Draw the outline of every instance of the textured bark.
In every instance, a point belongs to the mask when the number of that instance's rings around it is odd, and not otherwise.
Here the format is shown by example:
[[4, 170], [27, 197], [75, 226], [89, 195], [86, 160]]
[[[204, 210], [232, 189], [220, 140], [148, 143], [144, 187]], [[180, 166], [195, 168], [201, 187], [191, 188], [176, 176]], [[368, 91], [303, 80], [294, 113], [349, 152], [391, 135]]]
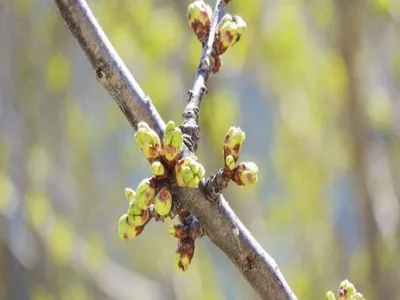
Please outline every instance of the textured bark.
[[[215, 202], [208, 201], [204, 193], [204, 182], [198, 189], [182, 188], [173, 191], [179, 200], [198, 219], [213, 243], [219, 247], [232, 261], [262, 299], [297, 299], [289, 287], [275, 262], [265, 251], [241, 222], [221, 194]], [[138, 122], [142, 121], [146, 122], [162, 137], [165, 124], [148, 97], [144, 93], [121, 60], [95, 19], [85, 1], [81, 0], [55, 0], [55, 1], [66, 24], [79, 43], [89, 59], [99, 80], [112, 96], [132, 126], [136, 129]], [[182, 155], [194, 155], [185, 146]]]
[[198, 123], [201, 102], [204, 96], [207, 92], [206, 83], [214, 67], [215, 59], [212, 55], [217, 25], [219, 21], [220, 14], [225, 4], [229, 1], [218, 0], [215, 7], [213, 19], [211, 26], [209, 35], [203, 49], [202, 54], [192, 90], [189, 90], [188, 96], [189, 95], [186, 107], [183, 113], [183, 121], [181, 127], [182, 131], [185, 135], [185, 143], [191, 152], [196, 152], [198, 146], [198, 142], [200, 138], [200, 131]]

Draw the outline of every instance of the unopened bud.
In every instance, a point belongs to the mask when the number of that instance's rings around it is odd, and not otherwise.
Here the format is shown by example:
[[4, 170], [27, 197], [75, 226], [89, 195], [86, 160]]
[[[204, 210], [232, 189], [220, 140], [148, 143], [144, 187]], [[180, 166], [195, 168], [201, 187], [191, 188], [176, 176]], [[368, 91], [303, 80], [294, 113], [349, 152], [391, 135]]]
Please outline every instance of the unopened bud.
[[238, 160], [241, 149], [242, 146], [245, 140], [245, 132], [243, 131], [238, 127], [231, 126], [227, 133], [225, 137], [223, 149], [225, 159], [228, 155], [232, 155], [236, 163]]
[[242, 17], [238, 16], [234, 16], [233, 19], [237, 27], [238, 31], [237, 37], [235, 42], [234, 43], [234, 44], [239, 41], [245, 32], [246, 30], [247, 25], [246, 24]]
[[187, 156], [178, 161], [175, 167], [176, 175], [177, 185], [182, 187], [184, 186], [189, 187], [196, 188], [205, 175], [205, 171], [204, 167], [190, 156]]
[[221, 20], [218, 25], [218, 28], [217, 33], [219, 38], [217, 43], [215, 43], [215, 49], [214, 49], [217, 55], [221, 55], [222, 54], [231, 46], [236, 42], [239, 34], [239, 31], [237, 25], [234, 21], [232, 16], [230, 14], [226, 14]]
[[124, 214], [119, 220], [118, 227], [118, 231], [120, 239], [126, 241], [132, 240], [137, 236], [143, 231], [143, 226], [135, 227], [129, 222], [129, 218], [128, 214]]
[[187, 239], [180, 240], [178, 244], [178, 247], [175, 253], [175, 265], [182, 271], [186, 271], [190, 264], [194, 254], [194, 250], [195, 248], [194, 244], [194, 240], [190, 238], [185, 238]]
[[252, 162], [244, 162], [246, 163], [241, 163], [235, 168], [234, 173], [232, 177], [232, 179], [236, 184], [246, 186], [256, 183], [258, 180], [258, 168], [256, 164]]
[[211, 24], [212, 15], [212, 11], [211, 7], [201, 0], [196, 0], [188, 6], [188, 15], [187, 13], [189, 24], [196, 35], [200, 42], [204, 43], [209, 33]]
[[347, 280], [342, 281], [340, 285], [339, 286], [337, 295], [338, 299], [339, 300], [353, 300], [353, 297], [356, 293], [357, 292], [355, 286], [346, 279]]
[[152, 162], [160, 157], [161, 151], [161, 144], [160, 139], [156, 132], [150, 128], [148, 124], [144, 122], [140, 122], [138, 125], [138, 129], [135, 136], [136, 137], [136, 141], [138, 145], [145, 155], [148, 160]]
[[136, 200], [138, 204], [138, 206], [142, 209], [147, 209], [152, 202], [153, 204], [155, 193], [155, 187], [151, 179], [147, 178], [141, 181], [136, 190]]
[[169, 161], [176, 161], [177, 158], [182, 146], [183, 142], [182, 132], [180, 128], [175, 126], [175, 124], [173, 121], [169, 121], [166, 126], [166, 127], [163, 140], [164, 154], [165, 158]]
[[232, 171], [235, 167], [236, 163], [235, 160], [232, 155], [228, 155], [225, 160], [225, 165], [229, 171]]
[[161, 177], [165, 175], [165, 169], [163, 165], [160, 161], [154, 161], [151, 166], [152, 170], [152, 174], [157, 177]]
[[168, 214], [171, 210], [172, 206], [172, 196], [170, 188], [167, 186], [163, 186], [158, 192], [154, 200], [154, 206], [155, 210], [159, 215], [164, 216]]
[[128, 220], [130, 224], [136, 227], [141, 226], [145, 224], [149, 221], [150, 217], [150, 213], [149, 209], [144, 209], [144, 210], [139, 207], [137, 202], [134, 200], [130, 202], [130, 204], [128, 210], [129, 219]]
[[335, 296], [334, 295], [330, 290], [329, 292], [327, 292], [326, 296], [326, 300], [336, 300]]
[[128, 201], [132, 201], [135, 197], [136, 193], [133, 189], [129, 188], [125, 188], [125, 196]]

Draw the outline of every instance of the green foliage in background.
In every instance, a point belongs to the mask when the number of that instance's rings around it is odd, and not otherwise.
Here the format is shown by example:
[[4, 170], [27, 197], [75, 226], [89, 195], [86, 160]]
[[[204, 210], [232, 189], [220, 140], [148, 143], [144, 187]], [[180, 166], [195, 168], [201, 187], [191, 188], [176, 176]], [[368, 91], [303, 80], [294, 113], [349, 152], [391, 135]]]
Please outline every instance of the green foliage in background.
[[[337, 42], [338, 15], [336, 6], [342, 1], [322, 0], [255, 1], [232, 1], [226, 11], [243, 16], [247, 24], [246, 37], [223, 55], [224, 66], [210, 81], [200, 116], [201, 136], [199, 159], [209, 174], [218, 170], [223, 162], [222, 146], [227, 127], [235, 124], [247, 132], [242, 159], [257, 161], [259, 172], [258, 184], [244, 191], [232, 185], [225, 193], [229, 203], [247, 227], [274, 258], [299, 299], [323, 299], [326, 291], [344, 278], [349, 278], [369, 300], [379, 292], [383, 299], [399, 299], [400, 259], [399, 190], [400, 174], [399, 110], [396, 95], [400, 94], [400, 54], [399, 25], [400, 7], [396, 1], [378, 0], [362, 1], [361, 47], [357, 51], [359, 85], [361, 90], [363, 125], [367, 138], [367, 175], [373, 202], [373, 218], [367, 218], [354, 185], [354, 157], [347, 124], [349, 72]], [[161, 226], [149, 224], [138, 242], [123, 244], [115, 233], [115, 222], [126, 208], [123, 191], [126, 186], [135, 186], [149, 174], [148, 163], [135, 143], [133, 131], [109, 95], [96, 80], [87, 59], [63, 23], [53, 3], [24, 0], [0, 1], [0, 62], [4, 62], [0, 86], [0, 278], [10, 278], [0, 284], [0, 299], [12, 294], [13, 279], [19, 279], [33, 299], [256, 299], [256, 295], [222, 253], [205, 238], [196, 244], [196, 256], [187, 272], [178, 274], [172, 263], [176, 241], [166, 234], [170, 221]], [[88, 2], [110, 40], [144, 90], [150, 96], [164, 119], [179, 122], [200, 58], [200, 44], [192, 34], [185, 15], [189, 1], [96, 0]], [[363, 241], [371, 223], [377, 223], [380, 243], [371, 248]], [[15, 236], [8, 228], [12, 217], [25, 227], [31, 238]], [[8, 263], [25, 262], [22, 274], [10, 275]], [[370, 256], [377, 256], [378, 265], [370, 265]], [[14, 239], [21, 243], [14, 248], [9, 243]], [[371, 275], [377, 276], [379, 282], [370, 282]], [[19, 277], [25, 274], [29, 280], [25, 282]], [[6, 255], [12, 248], [15, 255]]]

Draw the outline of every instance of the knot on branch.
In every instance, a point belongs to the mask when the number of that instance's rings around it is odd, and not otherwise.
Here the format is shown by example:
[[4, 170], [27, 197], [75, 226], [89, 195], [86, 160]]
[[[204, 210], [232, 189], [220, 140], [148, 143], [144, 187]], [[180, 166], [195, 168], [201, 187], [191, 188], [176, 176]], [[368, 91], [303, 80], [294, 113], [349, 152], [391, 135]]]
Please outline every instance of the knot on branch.
[[221, 168], [217, 173], [217, 174], [211, 176], [206, 179], [205, 186], [206, 186], [205, 193], [208, 200], [212, 202], [216, 201], [223, 190], [227, 187], [230, 180], [230, 176], [223, 171], [225, 170]]

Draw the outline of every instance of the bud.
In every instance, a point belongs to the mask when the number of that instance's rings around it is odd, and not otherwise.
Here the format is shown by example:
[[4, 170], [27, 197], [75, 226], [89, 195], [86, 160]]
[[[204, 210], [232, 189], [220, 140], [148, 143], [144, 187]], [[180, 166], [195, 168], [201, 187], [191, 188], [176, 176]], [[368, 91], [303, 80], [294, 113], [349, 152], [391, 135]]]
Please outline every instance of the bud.
[[119, 220], [118, 227], [118, 231], [120, 239], [126, 241], [133, 240], [136, 236], [140, 235], [143, 230], [144, 226], [135, 227], [129, 222], [129, 218], [128, 214], [124, 214]]
[[354, 294], [351, 299], [354, 300], [364, 300], [364, 296], [360, 293], [358, 292]]
[[139, 207], [137, 202], [134, 200], [130, 202], [128, 210], [128, 214], [129, 218], [128, 220], [130, 224], [136, 227], [141, 226], [145, 224], [149, 221], [150, 217], [150, 213], [149, 209], [145, 209], [143, 210]]
[[155, 194], [155, 187], [153, 183], [150, 178], [144, 178], [139, 184], [136, 190], [136, 200], [140, 209], [147, 209], [151, 203], [153, 203], [154, 198]]
[[326, 300], [336, 300], [335, 296], [334, 295], [330, 290], [329, 292], [327, 292], [326, 296]]
[[128, 201], [132, 201], [135, 197], [136, 193], [133, 189], [129, 188], [125, 188], [125, 196]]
[[235, 168], [236, 163], [235, 160], [232, 155], [228, 155], [225, 160], [225, 165], [228, 170], [231, 171]]
[[196, 188], [205, 175], [205, 171], [204, 167], [190, 156], [186, 156], [178, 161], [175, 167], [177, 184], [178, 186], [185, 187], [183, 186], [189, 187]]
[[154, 206], [155, 210], [159, 215], [164, 216], [168, 214], [171, 210], [172, 204], [172, 196], [170, 188], [167, 186], [163, 186], [158, 192], [154, 200]]
[[181, 149], [183, 143], [182, 132], [180, 128], [175, 126], [175, 124], [173, 121], [169, 121], [166, 126], [163, 141], [164, 150], [164, 154], [165, 158], [169, 161], [176, 161], [176, 160]]
[[217, 34], [218, 38], [216, 40], [219, 42], [215, 43], [215, 49], [214, 49], [217, 55], [221, 55], [231, 46], [237, 41], [239, 34], [239, 30], [237, 25], [234, 21], [233, 17], [229, 14], [225, 14], [223, 18], [220, 21], [217, 28]]
[[151, 169], [152, 167], [152, 174], [157, 177], [161, 177], [165, 175], [165, 169], [163, 165], [160, 161], [154, 161], [152, 164]]
[[147, 159], [151, 162], [159, 158], [161, 151], [161, 144], [160, 139], [154, 130], [151, 129], [148, 124], [144, 122], [140, 122], [138, 125], [138, 129], [135, 135], [137, 144], [141, 149], [145, 155]]
[[178, 224], [173, 226], [168, 230], [168, 232], [169, 234], [180, 240], [184, 239], [188, 237], [187, 233], [183, 230], [184, 228], [183, 224]]
[[239, 127], [235, 127], [231, 126], [226, 135], [223, 148], [225, 159], [228, 155], [232, 155], [236, 163], [238, 161], [241, 148], [244, 142], [245, 138], [245, 132], [242, 131]]
[[192, 3], [188, 6], [188, 11], [187, 15], [190, 26], [196, 35], [200, 42], [204, 43], [205, 42], [210, 30], [212, 15], [212, 11], [211, 7], [201, 0], [197, 0]]
[[347, 280], [342, 281], [340, 285], [339, 286], [337, 295], [338, 299], [339, 300], [349, 300], [354, 298], [352, 297], [356, 294], [356, 290], [355, 286], [346, 279]]
[[180, 240], [178, 244], [178, 247], [175, 253], [175, 265], [182, 271], [186, 271], [190, 264], [194, 254], [194, 240], [190, 238], [185, 238], [187, 239]]
[[235, 40], [234, 44], [239, 41], [245, 32], [246, 30], [247, 25], [246, 24], [242, 17], [238, 16], [234, 16], [233, 19], [237, 27], [238, 31], [238, 33], [236, 41]]
[[252, 162], [244, 162], [246, 163], [241, 163], [235, 168], [234, 173], [232, 177], [232, 179], [236, 184], [241, 185], [247, 186], [256, 183], [258, 179], [258, 168], [256, 164]]

